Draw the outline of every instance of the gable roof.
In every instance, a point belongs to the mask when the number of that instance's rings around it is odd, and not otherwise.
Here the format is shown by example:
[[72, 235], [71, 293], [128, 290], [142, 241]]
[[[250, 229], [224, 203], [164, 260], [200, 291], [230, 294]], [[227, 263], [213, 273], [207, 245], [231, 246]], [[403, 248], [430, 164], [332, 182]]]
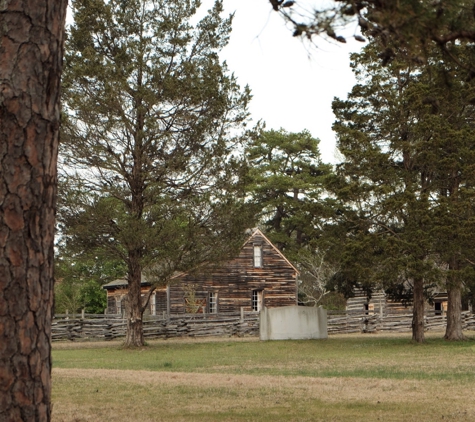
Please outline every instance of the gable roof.
[[[265, 241], [294, 271], [298, 274], [300, 274], [299, 270], [292, 264], [274, 244], [264, 235], [260, 229], [256, 227], [256, 228], [252, 229], [252, 232], [250, 236], [243, 244], [241, 250], [249, 243], [251, 242], [254, 237], [259, 236], [263, 237]], [[188, 275], [188, 271], [178, 273], [171, 277], [171, 279], [181, 278], [182, 277]], [[233, 259], [235, 258], [230, 258]]]
[[265, 240], [281, 258], [291, 267], [299, 274], [300, 274], [299, 270], [291, 263], [275, 245], [265, 236], [259, 228], [254, 228], [252, 234], [248, 240], [244, 243], [243, 247], [252, 240], [252, 238], [258, 235], [262, 236]]

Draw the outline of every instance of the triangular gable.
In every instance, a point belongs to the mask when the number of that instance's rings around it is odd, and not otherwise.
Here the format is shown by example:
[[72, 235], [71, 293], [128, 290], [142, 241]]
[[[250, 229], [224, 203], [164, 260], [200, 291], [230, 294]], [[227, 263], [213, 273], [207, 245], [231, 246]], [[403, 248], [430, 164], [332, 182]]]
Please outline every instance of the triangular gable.
[[287, 264], [297, 272], [297, 274], [300, 274], [299, 270], [291, 263], [275, 245], [265, 236], [259, 228], [254, 228], [252, 234], [248, 240], [244, 243], [243, 247], [249, 243], [256, 235], [261, 235], [264, 239], [274, 250]]
[[[249, 243], [250, 243], [255, 236], [258, 235], [262, 236], [267, 243], [267, 244], [271, 246], [278, 255], [298, 274], [301, 274], [296, 268], [282, 253], [262, 232], [259, 228], [253, 228], [251, 236], [242, 244], [241, 251]], [[190, 272], [182, 272], [175, 275], [170, 278], [173, 279], [180, 278], [186, 276]], [[230, 260], [235, 259], [234, 257]], [[222, 264], [225, 265], [225, 263]], [[225, 261], [228, 262], [230, 261]]]

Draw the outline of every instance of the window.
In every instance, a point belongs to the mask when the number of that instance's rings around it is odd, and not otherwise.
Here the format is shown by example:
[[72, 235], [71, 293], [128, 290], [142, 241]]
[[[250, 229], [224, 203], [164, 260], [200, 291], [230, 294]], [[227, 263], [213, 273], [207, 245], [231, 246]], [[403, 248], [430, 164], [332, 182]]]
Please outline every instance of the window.
[[262, 294], [263, 294], [262, 290], [253, 290], [252, 293], [252, 311], [260, 311], [262, 307]]
[[218, 296], [217, 292], [209, 292], [208, 299], [208, 312], [211, 313], [217, 313], [217, 306]]
[[367, 315], [374, 315], [374, 304], [369, 303], [365, 303], [367, 304], [364, 304], [364, 313]]
[[254, 268], [255, 266], [257, 268], [262, 267], [262, 246], [260, 245], [254, 245]]
[[117, 309], [117, 305], [118, 303], [115, 297], [112, 296], [108, 296], [107, 299], [107, 313], [110, 314], [116, 314], [118, 313]]
[[118, 314], [122, 314], [122, 316], [124, 316], [126, 311], [126, 300], [125, 296], [120, 297], [122, 298], [117, 298], [118, 304], [117, 308], [117, 312]]
[[152, 297], [150, 299], [150, 311], [151, 315], [156, 315], [156, 293], [155, 291], [152, 295]]
[[155, 305], [156, 315], [158, 315], [162, 316], [167, 314], [168, 312], [168, 306], [167, 293], [168, 287], [167, 290], [157, 290], [155, 294]]

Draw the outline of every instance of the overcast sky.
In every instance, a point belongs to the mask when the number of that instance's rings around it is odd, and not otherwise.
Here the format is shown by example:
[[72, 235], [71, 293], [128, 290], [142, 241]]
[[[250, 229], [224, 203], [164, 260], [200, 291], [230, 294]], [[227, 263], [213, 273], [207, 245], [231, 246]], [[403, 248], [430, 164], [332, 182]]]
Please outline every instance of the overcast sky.
[[[253, 118], [265, 120], [267, 129], [277, 129], [281, 127], [294, 133], [307, 128], [313, 135], [321, 140], [320, 147], [323, 160], [327, 162], [334, 162], [335, 138], [331, 128], [334, 118], [331, 108], [331, 101], [336, 96], [344, 99], [356, 81], [349, 67], [349, 53], [360, 49], [362, 44], [350, 38], [347, 44], [319, 42], [319, 48], [305, 46], [300, 39], [294, 38], [280, 16], [272, 10], [267, 0], [223, 0], [227, 13], [235, 12], [235, 16], [230, 43], [223, 52], [222, 57], [227, 61], [229, 69], [235, 73], [241, 85], [248, 84], [252, 90], [253, 98], [250, 108]], [[212, 4], [212, 0], [206, 0], [203, 5]]]

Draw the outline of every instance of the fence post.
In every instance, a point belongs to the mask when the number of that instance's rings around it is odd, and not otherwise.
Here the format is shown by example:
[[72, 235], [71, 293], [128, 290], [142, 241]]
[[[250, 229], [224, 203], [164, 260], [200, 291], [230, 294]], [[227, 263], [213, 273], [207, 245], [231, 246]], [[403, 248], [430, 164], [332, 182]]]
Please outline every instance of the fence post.
[[244, 322], [244, 307], [240, 307], [240, 321], [241, 323]]
[[81, 312], [81, 319], [85, 319], [85, 309], [83, 308]]

